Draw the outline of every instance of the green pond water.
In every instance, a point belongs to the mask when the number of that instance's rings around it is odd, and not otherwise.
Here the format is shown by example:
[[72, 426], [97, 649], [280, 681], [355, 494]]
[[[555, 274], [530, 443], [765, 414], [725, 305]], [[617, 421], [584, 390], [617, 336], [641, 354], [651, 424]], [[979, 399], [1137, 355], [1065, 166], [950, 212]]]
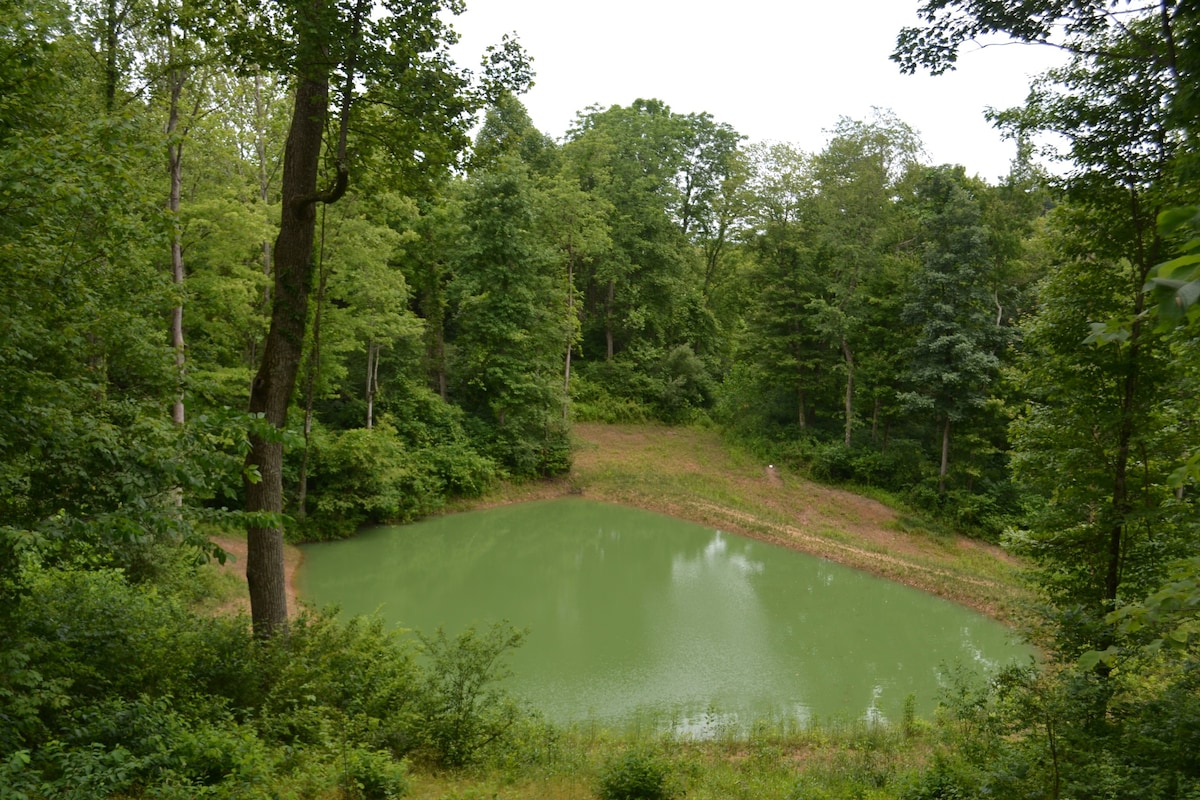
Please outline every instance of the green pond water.
[[306, 546], [298, 583], [302, 598], [320, 606], [336, 604], [346, 616], [377, 612], [396, 626], [430, 632], [440, 626], [450, 634], [504, 620], [531, 631], [524, 645], [512, 655], [508, 688], [558, 723], [625, 723], [650, 716], [692, 734], [763, 720], [807, 724], [813, 720], [900, 719], [906, 696], [914, 695], [918, 713], [931, 710], [948, 669], [963, 667], [983, 672], [1032, 655], [1004, 626], [955, 604], [812, 556], [653, 513], [577, 498], [564, 498], [436, 518], [411, 525], [370, 529], [347, 541]]

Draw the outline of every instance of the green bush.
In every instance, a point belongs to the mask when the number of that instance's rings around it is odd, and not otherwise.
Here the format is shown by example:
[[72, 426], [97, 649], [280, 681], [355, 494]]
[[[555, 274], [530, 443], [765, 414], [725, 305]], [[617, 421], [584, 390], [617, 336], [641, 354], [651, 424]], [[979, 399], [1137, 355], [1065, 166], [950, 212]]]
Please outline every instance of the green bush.
[[144, 694], [186, 697], [195, 691], [193, 667], [205, 647], [201, 630], [191, 624], [193, 616], [172, 599], [147, 586], [131, 586], [119, 571], [67, 571], [49, 570], [38, 574], [21, 606], [22, 634], [30, 639], [42, 679], [67, 682], [73, 699], [92, 700], [113, 696], [132, 700]]
[[417, 732], [416, 700], [421, 678], [411, 647], [383, 625], [380, 619], [360, 617], [342, 623], [330, 614], [304, 615], [291, 623], [288, 637], [275, 639], [262, 646], [258, 672], [265, 691], [257, 709], [257, 724], [265, 737], [290, 745], [320, 745], [333, 738], [375, 749], [387, 749], [399, 755], [411, 750], [419, 739]]
[[445, 485], [427, 463], [403, 442], [389, 425], [382, 422], [372, 429], [357, 429], [329, 434], [313, 449], [309, 499], [314, 519], [320, 520], [322, 531], [332, 535], [350, 535], [360, 524], [407, 521], [437, 510], [445, 501]]
[[485, 423], [479, 420], [476, 430], [479, 440], [487, 442], [488, 453], [507, 470], [510, 475], [519, 479], [526, 479], [559, 475], [569, 471], [571, 464], [571, 445], [568, 426], [560, 419], [532, 416], [512, 415], [499, 429], [491, 428]]
[[581, 422], [603, 422], [607, 425], [618, 425], [631, 422], [640, 423], [649, 421], [654, 416], [652, 410], [642, 404], [625, 397], [615, 397], [597, 385], [577, 378], [571, 391], [571, 415]]
[[406, 764], [395, 760], [389, 753], [356, 748], [343, 753], [339, 761], [343, 770], [342, 779], [343, 796], [365, 800], [391, 800], [404, 796], [408, 790]]
[[505, 747], [508, 736], [522, 717], [522, 712], [500, 687], [499, 682], [509, 674], [502, 657], [523, 642], [525, 634], [504, 624], [497, 624], [481, 635], [471, 627], [451, 640], [440, 628], [431, 636], [421, 636], [426, 664], [418, 697], [421, 734], [425, 751], [434, 762], [446, 767], [459, 767], [476, 761], [488, 747]]
[[659, 418], [668, 423], [680, 423], [685, 421], [697, 410], [709, 408], [712, 404], [714, 390], [713, 381], [703, 360], [698, 357], [688, 345], [679, 345], [664, 356], [659, 368], [661, 372], [661, 389], [656, 402]]
[[495, 462], [463, 443], [453, 442], [445, 445], [433, 446], [421, 451], [421, 455], [441, 481], [448, 495], [463, 497], [478, 497], [487, 492], [496, 482], [498, 475], [498, 470]]
[[972, 800], [980, 796], [980, 777], [977, 771], [963, 762], [945, 753], [940, 752], [935, 756], [933, 764], [924, 770], [910, 776], [901, 793], [902, 800]]
[[809, 450], [809, 468], [812, 476], [820, 480], [837, 481], [849, 481], [855, 477], [854, 466], [854, 451], [843, 443], [813, 443]]
[[323, 431], [312, 437], [308, 501], [309, 515], [294, 531], [302, 540], [346, 538], [363, 524], [406, 522], [438, 511], [450, 496], [479, 496], [494, 484], [498, 472], [495, 462], [460, 440], [414, 443], [394, 429], [388, 420], [381, 420], [374, 428], [333, 432]]
[[641, 750], [631, 750], [609, 761], [601, 771], [597, 793], [601, 800], [668, 800], [676, 796], [671, 768], [666, 761], [654, 753]]

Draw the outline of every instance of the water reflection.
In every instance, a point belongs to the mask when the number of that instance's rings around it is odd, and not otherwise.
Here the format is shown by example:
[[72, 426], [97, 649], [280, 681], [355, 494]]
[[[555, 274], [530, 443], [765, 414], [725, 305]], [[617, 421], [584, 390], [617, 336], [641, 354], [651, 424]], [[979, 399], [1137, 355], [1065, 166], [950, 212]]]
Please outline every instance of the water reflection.
[[399, 625], [427, 630], [440, 626], [453, 633], [471, 625], [507, 619], [532, 631], [527, 643], [514, 657], [514, 688], [558, 722], [621, 719], [652, 708], [671, 714], [685, 730], [705, 731], [762, 717], [804, 724], [813, 718], [896, 719], [908, 693], [916, 695], [918, 710], [931, 708], [938, 690], [939, 666], [957, 661], [992, 668], [1025, 652], [1008, 644], [1005, 629], [956, 605], [836, 565], [758, 542], [642, 511], [571, 498], [451, 516], [403, 527], [377, 529], [345, 542], [308, 547], [300, 579], [303, 594], [319, 603], [336, 603], [348, 614], [379, 612]]

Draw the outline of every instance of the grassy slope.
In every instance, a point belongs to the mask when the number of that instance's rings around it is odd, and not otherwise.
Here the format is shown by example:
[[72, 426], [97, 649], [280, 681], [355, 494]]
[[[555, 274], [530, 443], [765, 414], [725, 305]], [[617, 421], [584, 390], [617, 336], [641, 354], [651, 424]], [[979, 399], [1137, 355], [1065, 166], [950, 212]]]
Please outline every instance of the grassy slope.
[[575, 492], [591, 498], [658, 511], [726, 531], [739, 533], [833, 560], [949, 598], [1000, 619], [1011, 620], [1023, 596], [1016, 564], [999, 548], [962, 537], [938, 536], [905, 524], [896, 512], [879, 502], [854, 493], [817, 484], [779, 468], [756, 462], [747, 453], [728, 447], [716, 431], [648, 425], [581, 424], [574, 426], [578, 443], [574, 468], [569, 478], [553, 483], [506, 487], [474, 506], [529, 500]]

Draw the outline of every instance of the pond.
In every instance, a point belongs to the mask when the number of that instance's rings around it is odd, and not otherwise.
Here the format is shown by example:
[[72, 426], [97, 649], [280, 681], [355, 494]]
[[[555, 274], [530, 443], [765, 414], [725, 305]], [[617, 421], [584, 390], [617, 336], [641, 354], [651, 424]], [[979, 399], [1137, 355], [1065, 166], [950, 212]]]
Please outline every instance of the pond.
[[931, 711], [948, 668], [986, 671], [1033, 654], [1007, 628], [964, 607], [892, 582], [780, 547], [645, 511], [578, 498], [563, 498], [440, 517], [407, 526], [373, 528], [343, 542], [308, 545], [298, 578], [301, 597], [318, 605], [336, 604], [345, 615], [376, 613], [398, 626], [432, 633], [440, 625], [448, 634], [505, 620], [530, 631], [525, 644], [511, 656], [510, 690], [559, 723], [621, 723], [650, 716], [692, 733], [759, 720], [805, 725], [813, 721], [899, 720], [907, 696], [913, 695], [918, 713]]

